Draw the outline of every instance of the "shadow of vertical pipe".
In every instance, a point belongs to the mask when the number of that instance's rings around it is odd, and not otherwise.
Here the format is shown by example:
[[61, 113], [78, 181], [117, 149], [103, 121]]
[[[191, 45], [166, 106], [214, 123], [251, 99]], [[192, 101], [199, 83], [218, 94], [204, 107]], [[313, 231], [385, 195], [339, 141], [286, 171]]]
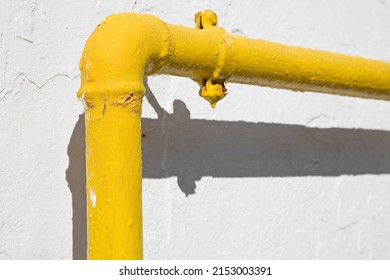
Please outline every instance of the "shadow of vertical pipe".
[[73, 239], [73, 260], [83, 260], [87, 258], [87, 232], [86, 209], [86, 179], [85, 175], [86, 171], [85, 156], [85, 131], [84, 114], [80, 114], [78, 120], [71, 136], [67, 151], [69, 159], [69, 165], [66, 171], [66, 179], [72, 195], [72, 205], [73, 215], [72, 219], [73, 225], [72, 235]]

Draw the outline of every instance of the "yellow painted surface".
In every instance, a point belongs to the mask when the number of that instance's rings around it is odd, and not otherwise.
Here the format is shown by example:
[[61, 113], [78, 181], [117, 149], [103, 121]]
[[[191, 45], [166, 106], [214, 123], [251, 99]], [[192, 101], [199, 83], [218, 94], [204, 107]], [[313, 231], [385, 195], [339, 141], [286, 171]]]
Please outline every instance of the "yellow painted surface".
[[87, 131], [86, 151], [87, 173], [87, 186], [88, 252], [88, 259], [142, 259], [142, 198], [141, 181], [142, 177], [141, 162], [141, 145], [140, 141], [141, 135], [140, 114], [132, 113], [132, 104], [124, 102], [123, 104], [103, 104], [103, 109], [101, 104], [86, 111], [85, 116]]
[[390, 64], [378, 61], [283, 45], [231, 35], [217, 25], [217, 18], [212, 11], [205, 11], [197, 14], [196, 19], [197, 29], [167, 24], [154, 16], [129, 13], [110, 16], [103, 23], [99, 25], [87, 41], [80, 63], [81, 77], [81, 86], [77, 95], [85, 104], [87, 140], [88, 253], [88, 259], [142, 259], [141, 146], [141, 135], [140, 120], [142, 100], [144, 92], [143, 77], [157, 73], [189, 77], [200, 85], [199, 94], [209, 101], [213, 106], [226, 95], [225, 82], [234, 82], [304, 91], [314, 91], [368, 98], [390, 100]]
[[137, 48], [147, 50], [153, 48], [148, 45], [143, 46], [143, 40], [153, 39], [153, 34], [146, 35], [142, 34], [143, 26], [153, 25], [154, 17], [150, 17], [152, 21], [141, 22], [138, 35], [130, 31], [126, 16], [108, 18], [101, 26], [96, 29], [87, 42], [80, 64], [82, 75], [82, 85], [78, 94], [85, 104], [87, 181], [88, 259], [142, 259], [142, 192], [141, 185], [142, 175], [141, 152], [141, 108], [144, 89], [142, 81], [146, 61], [153, 60], [157, 66], [159, 55], [138, 53], [135, 48], [125, 48], [133, 44], [128, 38], [135, 38], [139, 44]]

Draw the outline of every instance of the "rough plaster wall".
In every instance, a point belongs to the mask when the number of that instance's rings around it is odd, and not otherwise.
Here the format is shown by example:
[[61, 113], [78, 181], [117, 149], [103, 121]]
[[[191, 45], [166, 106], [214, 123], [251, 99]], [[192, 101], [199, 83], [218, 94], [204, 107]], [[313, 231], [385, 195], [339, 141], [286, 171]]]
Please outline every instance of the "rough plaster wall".
[[[144, 251], [146, 259], [233, 259], [237, 258], [272, 259], [376, 259], [390, 258], [390, 103], [240, 85], [227, 84], [229, 95], [213, 109], [197, 95], [197, 85], [189, 79], [163, 76], [149, 78], [150, 91], [143, 110], [144, 184]], [[390, 0], [367, 1], [307, 0], [151, 1], [122, 0], [102, 1], [0, 0], [0, 259], [58, 259], [85, 258], [84, 154], [82, 105], [74, 98], [79, 82], [78, 61], [85, 41], [96, 25], [109, 14], [127, 11], [154, 14], [168, 22], [192, 26], [194, 12], [210, 7], [218, 13], [220, 26], [232, 33], [289, 44], [390, 61]]]

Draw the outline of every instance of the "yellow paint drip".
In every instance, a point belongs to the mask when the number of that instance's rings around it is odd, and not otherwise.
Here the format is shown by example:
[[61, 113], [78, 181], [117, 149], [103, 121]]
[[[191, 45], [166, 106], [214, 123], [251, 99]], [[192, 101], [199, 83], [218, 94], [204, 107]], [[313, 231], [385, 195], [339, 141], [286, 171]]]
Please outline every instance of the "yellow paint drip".
[[81, 85], [77, 96], [84, 101], [86, 118], [87, 166], [88, 259], [142, 259], [142, 253], [141, 126], [140, 124], [142, 100], [144, 92], [143, 77], [157, 73], [188, 77], [198, 82], [200, 86], [199, 94], [213, 106], [226, 95], [225, 81], [304, 91], [314, 91], [367, 98], [390, 100], [390, 64], [378, 61], [283, 45], [231, 35], [221, 28], [217, 27], [217, 17], [211, 10], [196, 14], [196, 29], [166, 24], [155, 16], [127, 13], [110, 16], [103, 23], [99, 25], [87, 41], [80, 63], [81, 77]]

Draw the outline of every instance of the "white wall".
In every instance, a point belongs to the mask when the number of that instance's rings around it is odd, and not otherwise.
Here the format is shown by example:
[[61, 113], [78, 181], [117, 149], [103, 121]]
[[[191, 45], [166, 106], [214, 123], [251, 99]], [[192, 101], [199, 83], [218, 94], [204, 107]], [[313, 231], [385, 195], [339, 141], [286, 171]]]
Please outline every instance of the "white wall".
[[[164, 124], [147, 100], [144, 104], [144, 250], [146, 259], [371, 259], [390, 258], [390, 103], [311, 93], [301, 93], [242, 85], [227, 84], [229, 95], [213, 110], [198, 94], [197, 85], [189, 79], [158, 75], [149, 79], [150, 89], [167, 115]], [[87, 38], [97, 24], [110, 14], [128, 11], [154, 14], [171, 23], [194, 26], [193, 13], [211, 7], [219, 16], [219, 24], [231, 33], [288, 44], [390, 61], [390, 1], [338, 0], [310, 0], [148, 1], [125, 0], [105, 1], [0, 0], [0, 259], [68, 259], [85, 257], [85, 222], [83, 110], [76, 98], [79, 81], [78, 61]]]

